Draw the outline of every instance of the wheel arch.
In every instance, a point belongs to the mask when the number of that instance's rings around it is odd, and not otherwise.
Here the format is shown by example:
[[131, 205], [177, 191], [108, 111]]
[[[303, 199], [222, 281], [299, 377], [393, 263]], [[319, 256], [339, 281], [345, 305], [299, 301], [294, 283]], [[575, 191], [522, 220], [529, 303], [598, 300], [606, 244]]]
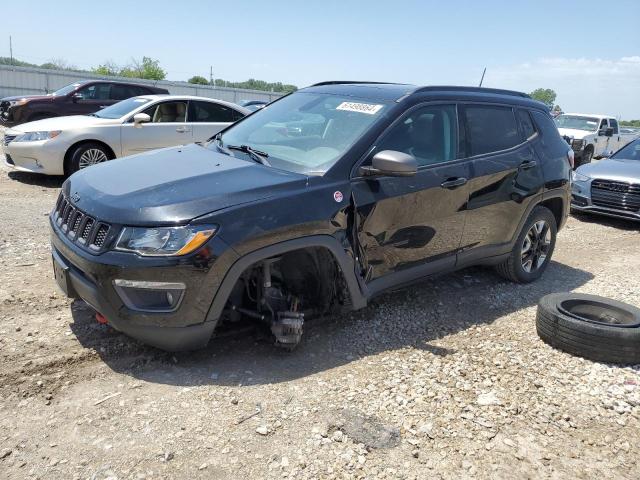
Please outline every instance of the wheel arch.
[[353, 260], [345, 251], [336, 238], [330, 235], [312, 235], [282, 242], [255, 250], [237, 259], [227, 272], [214, 297], [206, 317], [206, 321], [217, 321], [220, 317], [231, 292], [243, 272], [256, 263], [271, 257], [308, 248], [324, 248], [330, 253], [340, 268], [351, 299], [351, 305], [354, 310], [365, 307], [367, 303], [366, 297], [363, 293], [355, 273]]
[[88, 139], [79, 140], [70, 146], [66, 151], [64, 157], [64, 169], [65, 175], [69, 175], [69, 165], [73, 152], [79, 147], [84, 144], [91, 143], [95, 143], [100, 145], [104, 147], [107, 151], [110, 160], [116, 158], [116, 154], [111, 146], [105, 142], [97, 139], [88, 138]]

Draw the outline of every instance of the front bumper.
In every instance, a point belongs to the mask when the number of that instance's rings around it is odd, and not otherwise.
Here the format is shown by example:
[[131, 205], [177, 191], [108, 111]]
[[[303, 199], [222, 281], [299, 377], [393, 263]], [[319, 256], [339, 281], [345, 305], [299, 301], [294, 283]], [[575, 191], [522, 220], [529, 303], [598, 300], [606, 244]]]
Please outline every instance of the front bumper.
[[[10, 156], [11, 162], [7, 161], [6, 165], [16, 170], [49, 175], [64, 175], [64, 156], [66, 151], [67, 145], [56, 138], [49, 140], [30, 142], [18, 142], [12, 141], [4, 146], [5, 154]], [[7, 129], [4, 135], [9, 135], [13, 131]]]
[[575, 182], [572, 184], [571, 207], [572, 210], [586, 213], [591, 213], [611, 217], [637, 221], [640, 221], [640, 209], [635, 211], [594, 203], [591, 193], [591, 181], [585, 182]]
[[[207, 314], [224, 275], [227, 262], [233, 262], [238, 257], [221, 239], [214, 237], [197, 253], [191, 256], [168, 258], [151, 257], [145, 258], [129, 253], [109, 251], [97, 256], [84, 251], [72, 243], [51, 223], [52, 254], [59, 270], [66, 270], [67, 292], [68, 297], [82, 299], [94, 309], [103, 315], [114, 328], [147, 344], [169, 351], [193, 350], [206, 346], [217, 324], [217, 319], [206, 320]], [[181, 283], [185, 285], [184, 297], [175, 311], [140, 311], [128, 307], [113, 284], [116, 279], [139, 281], [156, 281]]]

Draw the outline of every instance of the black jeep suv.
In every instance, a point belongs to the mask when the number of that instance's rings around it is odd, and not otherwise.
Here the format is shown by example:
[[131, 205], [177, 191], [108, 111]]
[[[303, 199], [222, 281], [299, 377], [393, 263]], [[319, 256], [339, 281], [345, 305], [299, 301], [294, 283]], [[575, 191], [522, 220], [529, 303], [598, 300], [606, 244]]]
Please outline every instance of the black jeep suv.
[[538, 279], [550, 262], [559, 228], [564, 224], [569, 210], [571, 160], [569, 148], [560, 136], [545, 106], [521, 93], [493, 89], [343, 82], [324, 82], [283, 97], [219, 133], [207, 143], [165, 149], [91, 167], [69, 177], [50, 216], [55, 277], [68, 296], [83, 299], [96, 310], [98, 319], [136, 338], [166, 350], [194, 349], [206, 345], [218, 325], [249, 317], [269, 324], [277, 342], [289, 347], [299, 342], [305, 318], [330, 311], [362, 308], [375, 295], [426, 276], [472, 265], [492, 265], [509, 280], [525, 283]]
[[106, 106], [112, 105], [122, 100], [136, 96], [154, 94], [169, 94], [168, 90], [150, 85], [106, 80], [94, 80], [77, 82], [66, 86], [48, 95], [36, 95], [7, 97], [0, 99], [0, 126], [11, 127], [24, 123], [52, 117], [71, 115], [86, 115], [97, 111]]

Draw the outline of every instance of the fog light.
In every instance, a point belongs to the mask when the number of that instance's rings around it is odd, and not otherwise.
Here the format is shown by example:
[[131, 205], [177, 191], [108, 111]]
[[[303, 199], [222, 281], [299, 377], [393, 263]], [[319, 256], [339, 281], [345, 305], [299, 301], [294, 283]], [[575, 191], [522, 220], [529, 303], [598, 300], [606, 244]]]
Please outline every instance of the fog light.
[[123, 303], [131, 310], [147, 312], [171, 312], [177, 310], [183, 297], [186, 287], [184, 283], [178, 282], [156, 282], [116, 279], [113, 283], [116, 290]]

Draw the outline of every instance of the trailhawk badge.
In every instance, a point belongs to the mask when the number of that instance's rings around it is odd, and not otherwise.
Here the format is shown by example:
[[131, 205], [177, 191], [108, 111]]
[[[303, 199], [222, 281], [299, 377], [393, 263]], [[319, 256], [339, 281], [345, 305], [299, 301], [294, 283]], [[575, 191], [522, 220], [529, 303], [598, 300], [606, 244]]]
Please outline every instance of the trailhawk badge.
[[341, 203], [343, 200], [343, 196], [342, 192], [338, 191], [335, 191], [333, 195], [334, 199], [337, 203]]

